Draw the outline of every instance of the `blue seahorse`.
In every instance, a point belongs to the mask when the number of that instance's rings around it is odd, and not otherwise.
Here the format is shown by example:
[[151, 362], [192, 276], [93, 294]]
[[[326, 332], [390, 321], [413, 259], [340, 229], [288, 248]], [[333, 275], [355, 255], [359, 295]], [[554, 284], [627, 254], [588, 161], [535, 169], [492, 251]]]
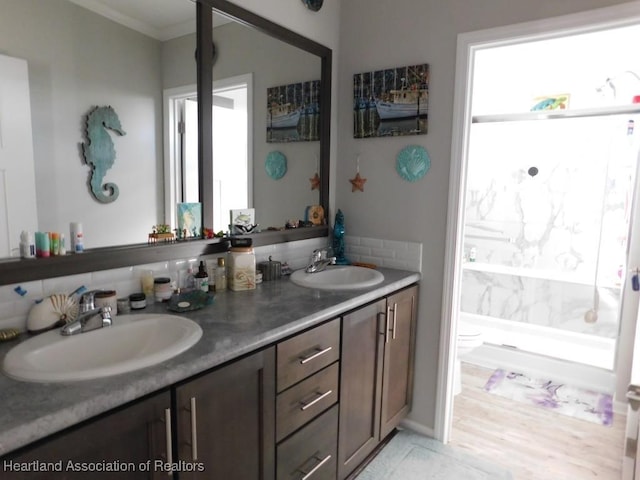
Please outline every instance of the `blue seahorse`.
[[109, 182], [101, 185], [107, 170], [113, 166], [116, 154], [113, 142], [107, 130], [107, 128], [121, 135], [126, 135], [121, 126], [119, 118], [111, 106], [96, 107], [87, 115], [86, 126], [86, 132], [87, 142], [82, 144], [83, 152], [86, 162], [91, 168], [90, 179], [89, 183], [93, 194], [98, 201], [108, 203], [115, 201], [119, 194], [119, 189], [116, 184]]

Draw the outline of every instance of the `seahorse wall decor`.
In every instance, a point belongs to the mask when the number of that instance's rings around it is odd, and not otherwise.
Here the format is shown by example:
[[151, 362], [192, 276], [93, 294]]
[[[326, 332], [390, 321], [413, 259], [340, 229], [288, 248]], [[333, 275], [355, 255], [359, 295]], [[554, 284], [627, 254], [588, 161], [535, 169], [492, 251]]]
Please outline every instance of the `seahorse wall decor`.
[[82, 144], [85, 161], [91, 168], [89, 183], [91, 191], [95, 198], [102, 203], [110, 203], [116, 200], [119, 194], [119, 187], [114, 183], [109, 182], [102, 184], [107, 171], [113, 166], [116, 155], [114, 144], [109, 134], [108, 129], [122, 136], [126, 134], [122, 127], [119, 119], [112, 106], [97, 106], [88, 113], [86, 119], [86, 135], [87, 141]]

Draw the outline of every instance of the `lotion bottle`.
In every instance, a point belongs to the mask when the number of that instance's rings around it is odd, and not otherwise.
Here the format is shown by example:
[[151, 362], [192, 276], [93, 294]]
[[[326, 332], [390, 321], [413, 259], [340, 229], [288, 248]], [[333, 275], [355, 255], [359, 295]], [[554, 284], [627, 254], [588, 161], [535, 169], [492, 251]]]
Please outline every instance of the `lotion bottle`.
[[226, 290], [227, 286], [227, 282], [225, 260], [222, 256], [217, 259], [218, 265], [216, 269], [216, 273], [215, 286], [217, 292], [221, 291]]

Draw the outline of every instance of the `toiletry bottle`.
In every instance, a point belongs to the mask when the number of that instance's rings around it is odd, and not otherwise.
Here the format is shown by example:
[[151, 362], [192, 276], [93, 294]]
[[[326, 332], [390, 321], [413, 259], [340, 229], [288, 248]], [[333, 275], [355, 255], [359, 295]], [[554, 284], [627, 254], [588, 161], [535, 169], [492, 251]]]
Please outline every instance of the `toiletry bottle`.
[[191, 264], [190, 263], [185, 277], [184, 282], [183, 288], [186, 290], [190, 290], [197, 289], [198, 285], [196, 284], [196, 280], [194, 275], [193, 268]]
[[154, 274], [152, 270], [146, 270], [141, 273], [140, 282], [141, 280], [141, 287], [142, 291], [145, 296], [148, 303], [153, 303], [154, 299]]
[[216, 266], [216, 262], [211, 261], [208, 266], [208, 274], [209, 288], [209, 292], [215, 292]]
[[61, 233], [59, 237], [59, 255], [66, 255], [67, 252], [66, 247], [65, 239], [65, 235]]
[[77, 222], [73, 222], [70, 224], [71, 244], [71, 250], [75, 253], [82, 253], [84, 250], [84, 241], [83, 228], [82, 223]]
[[51, 232], [50, 235], [50, 252], [51, 256], [55, 256], [59, 255], [59, 244], [60, 238], [58, 233], [56, 232]]
[[23, 231], [20, 237], [20, 253], [22, 258], [35, 258], [36, 252], [34, 236], [31, 232]]
[[209, 281], [207, 272], [205, 266], [204, 261], [200, 261], [199, 267], [198, 271], [195, 276], [195, 281], [196, 283], [195, 288], [201, 290], [205, 292], [209, 292]]
[[227, 286], [226, 269], [225, 264], [225, 260], [222, 256], [217, 259], [218, 265], [216, 269], [216, 276], [215, 283], [216, 291], [218, 292], [226, 290]]
[[50, 256], [50, 233], [48, 232], [42, 232], [41, 235], [41, 239], [42, 243], [41, 248], [41, 256], [45, 258]]

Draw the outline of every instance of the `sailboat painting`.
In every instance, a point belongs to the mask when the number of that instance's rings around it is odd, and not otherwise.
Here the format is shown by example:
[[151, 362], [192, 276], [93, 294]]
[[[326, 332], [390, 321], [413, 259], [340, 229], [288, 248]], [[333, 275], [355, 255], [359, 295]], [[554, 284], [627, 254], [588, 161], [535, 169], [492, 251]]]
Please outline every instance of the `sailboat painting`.
[[319, 115], [320, 81], [316, 80], [273, 87], [267, 89], [267, 143], [275, 143], [319, 140]]
[[426, 134], [428, 122], [429, 72], [429, 64], [421, 64], [355, 74], [353, 78], [354, 107], [354, 138]]

